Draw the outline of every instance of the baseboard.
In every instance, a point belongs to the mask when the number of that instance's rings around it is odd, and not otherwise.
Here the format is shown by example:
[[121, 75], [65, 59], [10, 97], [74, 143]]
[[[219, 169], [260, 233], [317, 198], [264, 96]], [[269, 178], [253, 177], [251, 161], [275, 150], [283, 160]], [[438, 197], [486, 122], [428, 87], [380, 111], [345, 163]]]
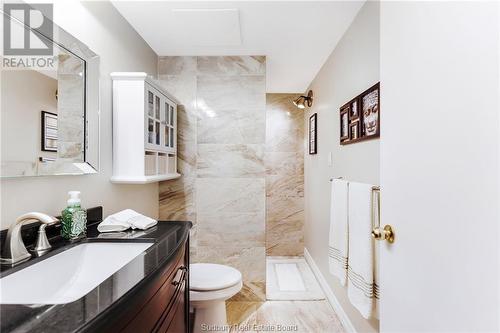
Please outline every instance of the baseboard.
[[306, 261], [309, 265], [324, 292], [327, 299], [330, 304], [338, 316], [341, 322], [348, 333], [357, 333], [352, 323], [342, 307], [338, 301], [323, 275], [316, 264], [314, 260], [306, 248], [304, 248], [304, 256]]

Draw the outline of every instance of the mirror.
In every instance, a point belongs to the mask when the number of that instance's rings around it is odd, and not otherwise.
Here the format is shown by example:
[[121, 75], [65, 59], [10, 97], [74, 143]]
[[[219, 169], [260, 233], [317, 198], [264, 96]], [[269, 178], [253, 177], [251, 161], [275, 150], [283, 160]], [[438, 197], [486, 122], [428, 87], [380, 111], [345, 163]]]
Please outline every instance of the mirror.
[[35, 34], [41, 41], [52, 44], [52, 55], [44, 57], [46, 66], [29, 68], [25, 67], [2, 68], [1, 81], [1, 177], [45, 176], [50, 175], [78, 175], [98, 172], [99, 157], [99, 57], [81, 42], [54, 24], [51, 39], [41, 32], [30, 28], [4, 13], [4, 18]]

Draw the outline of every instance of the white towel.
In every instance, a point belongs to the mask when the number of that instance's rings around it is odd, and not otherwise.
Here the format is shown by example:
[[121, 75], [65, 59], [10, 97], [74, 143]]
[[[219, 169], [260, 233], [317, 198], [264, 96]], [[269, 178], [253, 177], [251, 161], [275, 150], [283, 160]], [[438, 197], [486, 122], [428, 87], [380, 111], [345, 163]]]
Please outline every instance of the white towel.
[[97, 228], [99, 232], [117, 232], [126, 230], [130, 228], [135, 229], [140, 229], [144, 230], [154, 226], [159, 222], [153, 219], [138, 213], [130, 209], [126, 209], [114, 214], [108, 216], [104, 221], [99, 224]]
[[372, 226], [371, 212], [372, 206], [372, 185], [352, 182], [349, 182], [349, 237], [348, 288], [348, 296], [351, 302], [360, 312], [367, 319], [373, 316], [378, 296], [378, 288], [374, 279], [374, 241], [371, 236]]
[[330, 273], [339, 278], [341, 284], [346, 286], [347, 278], [348, 252], [348, 186], [349, 186], [348, 182], [340, 179], [335, 179], [332, 181], [331, 196], [330, 223], [329, 246], [329, 269]]

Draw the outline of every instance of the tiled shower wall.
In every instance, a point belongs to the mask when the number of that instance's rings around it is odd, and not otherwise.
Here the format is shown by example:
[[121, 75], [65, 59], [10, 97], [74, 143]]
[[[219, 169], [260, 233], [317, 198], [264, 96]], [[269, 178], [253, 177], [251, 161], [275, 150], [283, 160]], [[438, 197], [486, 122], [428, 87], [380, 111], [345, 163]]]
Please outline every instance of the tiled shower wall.
[[211, 262], [231, 265], [243, 272], [244, 288], [236, 298], [242, 301], [260, 301], [265, 299], [265, 262], [266, 250], [268, 255], [303, 255], [303, 112], [294, 107], [291, 101], [295, 94], [265, 94], [265, 57], [242, 56], [238, 57], [159, 57], [159, 79], [161, 84], [181, 102], [178, 111], [178, 167], [182, 175], [180, 179], [160, 183], [160, 219], [191, 220], [194, 224], [191, 237], [191, 262]]
[[245, 300], [257, 301], [265, 299], [265, 267], [266, 169], [264, 163], [266, 132], [265, 57], [159, 57], [159, 79], [162, 85], [179, 100], [182, 105], [178, 111], [178, 160], [179, 170], [183, 176], [177, 180], [160, 183], [160, 219], [190, 219], [194, 224], [191, 241], [192, 262], [207, 262], [227, 264], [239, 269], [243, 273], [244, 288], [238, 297]]
[[297, 108], [291, 102], [298, 95], [286, 94], [266, 94], [266, 116], [267, 120], [266, 129], [265, 159], [266, 171], [266, 251], [268, 256], [302, 256], [304, 245], [303, 235], [304, 203], [304, 111]]

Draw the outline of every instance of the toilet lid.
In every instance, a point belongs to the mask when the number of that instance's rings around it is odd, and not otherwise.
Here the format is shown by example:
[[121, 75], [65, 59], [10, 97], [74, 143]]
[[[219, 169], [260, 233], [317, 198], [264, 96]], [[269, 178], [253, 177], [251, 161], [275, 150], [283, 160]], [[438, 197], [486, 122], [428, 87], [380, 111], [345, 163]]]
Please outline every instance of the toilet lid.
[[241, 273], [237, 270], [231, 267], [223, 265], [204, 263], [190, 264], [190, 290], [201, 291], [212, 291], [232, 287], [241, 281]]

